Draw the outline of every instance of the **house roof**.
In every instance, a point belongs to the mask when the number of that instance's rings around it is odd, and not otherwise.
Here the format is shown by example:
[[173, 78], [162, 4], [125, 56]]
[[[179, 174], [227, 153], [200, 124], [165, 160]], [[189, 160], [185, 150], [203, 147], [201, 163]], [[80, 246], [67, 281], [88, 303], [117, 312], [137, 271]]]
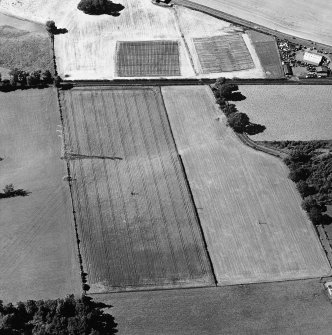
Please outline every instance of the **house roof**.
[[305, 52], [303, 56], [303, 61], [316, 65], [318, 65], [322, 60], [322, 56], [318, 54], [307, 52]]

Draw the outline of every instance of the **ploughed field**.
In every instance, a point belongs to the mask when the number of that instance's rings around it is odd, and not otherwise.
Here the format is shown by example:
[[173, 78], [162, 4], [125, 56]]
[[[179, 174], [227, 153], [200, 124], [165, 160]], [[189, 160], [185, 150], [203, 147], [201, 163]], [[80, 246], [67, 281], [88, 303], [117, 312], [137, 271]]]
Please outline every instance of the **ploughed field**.
[[120, 77], [141, 77], [164, 76], [180, 76], [179, 49], [178, 41], [164, 41], [146, 41], [118, 42], [117, 47], [117, 60], [116, 64], [117, 70], [117, 75]]
[[217, 73], [245, 70], [256, 67], [252, 59], [249, 51], [241, 35], [242, 34], [231, 34], [233, 35], [215, 36], [211, 37], [195, 38], [193, 40], [203, 73]]
[[136, 292], [92, 295], [95, 301], [99, 301], [115, 307], [105, 310], [114, 316], [118, 324], [119, 335], [202, 335], [215, 334], [240, 335], [247, 334], [292, 335], [296, 334], [307, 335], [327, 335], [331, 333], [331, 323], [332, 311], [331, 304], [319, 279], [266, 283], [206, 288]]
[[266, 130], [262, 133], [252, 136], [252, 139], [260, 141], [307, 140], [332, 140], [332, 103], [331, 99], [332, 93], [332, 86], [328, 85], [299, 86], [279, 85], [244, 85], [240, 87], [241, 92], [247, 99], [236, 103], [239, 111], [247, 113], [252, 123], [259, 123], [266, 126]]
[[77, 89], [63, 92], [63, 118], [65, 127], [66, 151], [71, 173], [73, 197], [79, 234], [84, 269], [88, 274], [88, 282], [91, 286], [90, 292], [102, 292], [116, 290], [128, 290], [212, 285], [214, 282], [194, 208], [177, 153], [159, 91], [151, 88], [105, 89], [95, 88]]
[[0, 189], [4, 188], [6, 184], [14, 183], [15, 189], [23, 189], [30, 193], [26, 196], [0, 199], [0, 296], [2, 300], [15, 302], [30, 299], [40, 299], [57, 298], [68, 294], [81, 292], [81, 282], [79, 274], [79, 268], [69, 187], [67, 183], [62, 179], [67, 173], [64, 162], [60, 160], [61, 152], [61, 141], [56, 130], [60, 122], [57, 100], [56, 90], [51, 88], [41, 90], [33, 89], [0, 94], [0, 155], [3, 159], [0, 163]]
[[219, 285], [285, 280], [330, 275], [331, 270], [313, 226], [300, 206], [301, 200], [294, 183], [287, 178], [288, 168], [276, 158], [254, 150], [242, 144], [231, 129], [227, 127], [225, 118], [214, 102], [214, 98], [209, 88], [205, 86], [179, 87], [162, 87], [163, 96], [177, 147], [182, 159], [200, 219], [217, 279]]

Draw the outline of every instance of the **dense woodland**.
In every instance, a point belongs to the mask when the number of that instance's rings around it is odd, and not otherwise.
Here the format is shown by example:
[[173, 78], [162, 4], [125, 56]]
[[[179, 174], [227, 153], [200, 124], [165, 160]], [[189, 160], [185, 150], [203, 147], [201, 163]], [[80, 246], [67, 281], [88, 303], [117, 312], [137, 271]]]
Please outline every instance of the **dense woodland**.
[[77, 298], [71, 295], [63, 299], [39, 301], [29, 300], [26, 302], [18, 302], [15, 306], [11, 303], [5, 305], [0, 299], [0, 335], [62, 335], [111, 335], [117, 333], [116, 324], [112, 315], [103, 313], [103, 308], [112, 307], [101, 303], [94, 303], [91, 298], [84, 296]]
[[326, 152], [318, 146], [323, 144], [319, 142], [299, 142], [301, 143], [295, 146], [290, 151], [289, 157], [284, 160], [290, 170], [289, 178], [295, 182], [300, 193], [303, 199], [302, 206], [307, 213], [314, 224], [331, 224], [331, 218], [323, 213], [326, 211], [326, 205], [332, 204], [332, 154], [328, 149]]

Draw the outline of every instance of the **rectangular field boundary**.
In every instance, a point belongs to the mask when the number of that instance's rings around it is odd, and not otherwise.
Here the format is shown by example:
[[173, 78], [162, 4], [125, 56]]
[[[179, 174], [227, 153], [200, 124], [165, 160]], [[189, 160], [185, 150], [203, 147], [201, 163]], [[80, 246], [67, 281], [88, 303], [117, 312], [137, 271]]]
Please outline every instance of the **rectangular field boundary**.
[[[67, 147], [73, 153], [84, 155], [85, 159], [70, 161], [70, 168], [73, 181], [73, 194], [84, 267], [88, 274], [88, 282], [91, 287], [91, 293], [163, 289], [186, 287], [213, 286], [214, 281], [207, 253], [188, 187], [170, 130], [159, 89], [154, 87], [132, 88], [89, 89], [85, 87], [82, 89], [63, 92], [65, 107], [64, 119]], [[123, 158], [118, 161], [102, 161], [87, 158], [111, 155], [116, 147], [116, 156]], [[97, 257], [104, 253], [103, 259]], [[100, 241], [95, 245], [92, 241]]]
[[180, 62], [179, 40], [149, 40], [147, 41], [117, 41], [116, 46], [116, 65], [115, 74], [119, 77], [150, 77], [173, 76], [181, 76]]
[[214, 73], [238, 71], [251, 69], [255, 67], [253, 60], [245, 42], [241, 34], [233, 34], [227, 35], [209, 37], [193, 38], [193, 41], [200, 65], [203, 73]]

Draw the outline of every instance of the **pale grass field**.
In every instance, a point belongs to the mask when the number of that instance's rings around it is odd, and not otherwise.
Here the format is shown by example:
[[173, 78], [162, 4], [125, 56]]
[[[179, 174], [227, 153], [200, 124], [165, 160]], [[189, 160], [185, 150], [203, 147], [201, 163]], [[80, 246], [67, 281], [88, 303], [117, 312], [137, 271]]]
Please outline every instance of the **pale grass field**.
[[262, 124], [266, 126], [266, 130], [262, 133], [250, 137], [258, 141], [303, 140], [332, 140], [332, 87], [328, 85], [299, 86], [281, 85], [244, 85], [239, 87], [241, 92], [247, 99], [236, 103], [239, 110], [248, 114], [252, 122]]
[[323, 276], [330, 274], [331, 270], [313, 226], [300, 206], [301, 199], [293, 183], [287, 178], [288, 169], [280, 160], [249, 148], [242, 144], [230, 128], [227, 128], [225, 119], [215, 105], [213, 96], [208, 87], [182, 87], [162, 87], [166, 106], [178, 150], [182, 158], [204, 233], [219, 285], [247, 283], [266, 281], [274, 281]]
[[309, 1], [305, 0], [294, 0], [290, 1], [284, 0], [236, 0], [232, 1], [224, 0], [190, 0], [193, 2], [219, 10], [227, 13], [273, 29], [300, 37], [323, 43], [330, 45], [332, 44], [332, 22], [330, 18], [332, 13], [332, 1], [325, 1], [323, 5], [320, 1], [316, 0]]
[[4, 199], [0, 199], [0, 295], [1, 299], [14, 302], [30, 299], [42, 299], [63, 297], [69, 293], [81, 293], [80, 274], [77, 252], [69, 187], [62, 179], [66, 174], [66, 168], [64, 162], [60, 160], [61, 150], [61, 139], [56, 131], [60, 119], [56, 97], [56, 91], [52, 89], [30, 90], [7, 93], [0, 93], [0, 155], [3, 159], [0, 163], [0, 190], [7, 184], [13, 183], [16, 188], [21, 188], [30, 192], [29, 196]]

